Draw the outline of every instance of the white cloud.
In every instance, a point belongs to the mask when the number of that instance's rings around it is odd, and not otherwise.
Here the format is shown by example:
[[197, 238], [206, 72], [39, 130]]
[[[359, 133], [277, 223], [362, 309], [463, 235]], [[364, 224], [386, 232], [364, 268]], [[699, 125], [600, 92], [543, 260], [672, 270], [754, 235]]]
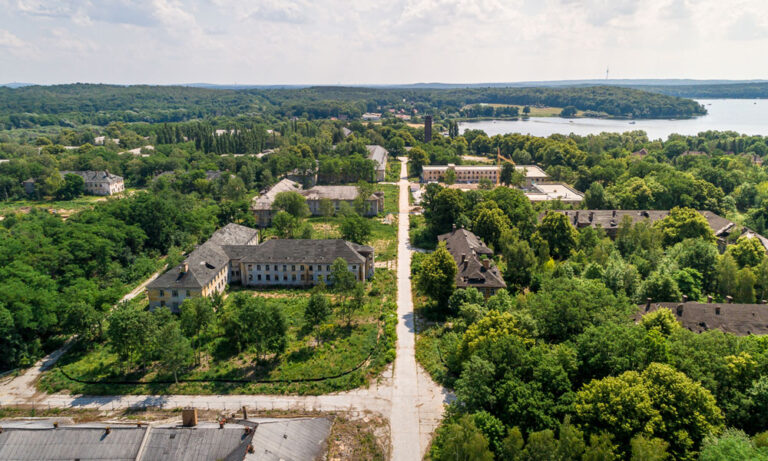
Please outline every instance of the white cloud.
[[768, 44], [768, 11], [761, 0], [493, 0], [85, 0], [0, 0], [0, 47], [39, 52], [39, 67], [17, 54], [5, 53], [3, 76], [12, 68], [11, 80], [151, 82], [167, 83], [197, 81], [255, 83], [396, 83], [420, 81], [508, 81], [600, 77], [609, 65], [613, 77], [761, 78], [768, 74], [768, 62], [756, 58]]

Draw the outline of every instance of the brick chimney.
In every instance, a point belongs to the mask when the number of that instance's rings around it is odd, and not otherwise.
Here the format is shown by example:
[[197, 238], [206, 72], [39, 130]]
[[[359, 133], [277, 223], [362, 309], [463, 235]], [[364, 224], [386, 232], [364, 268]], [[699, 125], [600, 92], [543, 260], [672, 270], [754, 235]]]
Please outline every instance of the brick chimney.
[[486, 258], [487, 259], [483, 259], [482, 262], [483, 266], [486, 270], [489, 269], [490, 264], [490, 260]]
[[707, 298], [707, 303], [712, 303], [713, 301], [713, 297], [710, 295], [708, 295]]
[[464, 264], [466, 261], [466, 255], [467, 257], [466, 253], [462, 253], [461, 256], [461, 264]]
[[193, 427], [197, 425], [198, 421], [197, 409], [195, 408], [188, 407], [182, 409], [182, 425], [186, 427]]
[[179, 272], [183, 274], [189, 271], [188, 263], [189, 262], [185, 261], [180, 265], [179, 270]]
[[647, 312], [650, 309], [652, 301], [652, 298], [648, 297], [647, 299], [646, 297], [646, 305], [645, 307]]
[[733, 301], [733, 297], [731, 296], [726, 296], [726, 300], [728, 304], [731, 304]]
[[682, 303], [684, 303], [688, 302], [688, 296], [686, 295], [682, 295]]

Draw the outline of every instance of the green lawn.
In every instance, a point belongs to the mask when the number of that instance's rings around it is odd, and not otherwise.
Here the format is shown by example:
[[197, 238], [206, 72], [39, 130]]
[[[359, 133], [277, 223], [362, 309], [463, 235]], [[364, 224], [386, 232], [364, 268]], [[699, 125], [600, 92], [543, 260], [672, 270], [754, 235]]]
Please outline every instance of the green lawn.
[[[95, 203], [108, 200], [108, 197], [85, 195], [72, 200], [20, 200], [0, 202], [0, 216], [3, 216], [19, 212], [27, 212], [33, 208], [45, 209], [53, 211], [65, 217], [67, 217], [82, 210], [93, 206]], [[128, 192], [135, 190], [129, 188]], [[116, 196], [120, 198], [123, 194]]]
[[383, 191], [385, 195], [384, 200], [384, 214], [390, 213], [397, 214], [399, 211], [399, 186], [390, 184], [376, 184], [376, 190]]
[[373, 280], [369, 282], [366, 307], [355, 313], [350, 326], [335, 314], [321, 327], [322, 334], [304, 325], [303, 314], [310, 293], [306, 290], [292, 289], [248, 291], [278, 305], [285, 314], [288, 325], [288, 345], [284, 353], [272, 360], [259, 360], [255, 352], [248, 350], [239, 353], [232, 348], [230, 340], [218, 332], [204, 344], [202, 365], [188, 370], [180, 375], [179, 379], [215, 379], [288, 380], [321, 378], [342, 373], [363, 364], [360, 368], [341, 377], [314, 382], [292, 383], [207, 383], [151, 384], [153, 380], [174, 379], [155, 365], [145, 369], [135, 369], [126, 373], [121, 362], [108, 344], [79, 344], [61, 359], [59, 365], [71, 376], [90, 381], [109, 380], [141, 380], [149, 383], [137, 385], [105, 384], [84, 384], [69, 380], [55, 368], [45, 373], [38, 384], [40, 390], [48, 392], [69, 391], [73, 393], [98, 394], [317, 394], [353, 389], [365, 385], [378, 375], [395, 357], [396, 291], [394, 271], [378, 269]]
[[389, 182], [396, 182], [400, 180], [401, 169], [402, 167], [401, 162], [398, 160], [388, 159], [386, 171], [385, 180]]

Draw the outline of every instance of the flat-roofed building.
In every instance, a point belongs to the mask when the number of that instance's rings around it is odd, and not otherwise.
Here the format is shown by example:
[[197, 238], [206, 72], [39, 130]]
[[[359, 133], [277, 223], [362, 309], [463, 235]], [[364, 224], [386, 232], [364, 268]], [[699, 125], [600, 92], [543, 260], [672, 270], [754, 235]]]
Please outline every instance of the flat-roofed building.
[[379, 182], [385, 180], [386, 174], [387, 162], [389, 153], [387, 149], [379, 145], [365, 145], [370, 155], [367, 157], [375, 163], [375, 180]]
[[230, 223], [215, 232], [210, 239], [190, 253], [182, 264], [166, 272], [147, 285], [147, 292], [150, 308], [168, 307], [173, 311], [177, 311], [182, 302], [186, 299], [194, 297], [207, 296], [222, 292], [229, 283], [240, 282], [242, 277], [239, 266], [233, 265], [223, 247], [229, 245], [256, 246], [259, 240], [258, 231], [245, 226]]
[[[455, 183], [478, 183], [483, 179], [490, 180], [494, 185], [498, 181], [501, 169], [498, 165], [461, 165], [450, 164], [446, 165], [427, 165], [422, 168], [421, 182], [443, 182], [447, 170], [453, 170], [455, 174]], [[549, 177], [541, 168], [535, 165], [516, 165], [515, 169], [524, 175], [524, 180], [523, 187], [530, 187], [541, 182], [546, 181]]]
[[558, 200], [564, 204], [571, 204], [576, 205], [581, 203], [585, 196], [568, 185], [560, 183], [548, 183], [546, 184], [537, 184], [526, 190], [525, 194], [531, 202], [553, 201]]
[[239, 266], [240, 271], [243, 275], [242, 282], [243, 286], [305, 286], [314, 285], [322, 281], [328, 284], [331, 273], [331, 268], [335, 260], [340, 258], [346, 261], [348, 270], [353, 273], [357, 281], [364, 281], [374, 275], [374, 251], [372, 247], [358, 244], [340, 239], [316, 240], [296, 239], [270, 239], [257, 246], [225, 246], [224, 249], [235, 266]]

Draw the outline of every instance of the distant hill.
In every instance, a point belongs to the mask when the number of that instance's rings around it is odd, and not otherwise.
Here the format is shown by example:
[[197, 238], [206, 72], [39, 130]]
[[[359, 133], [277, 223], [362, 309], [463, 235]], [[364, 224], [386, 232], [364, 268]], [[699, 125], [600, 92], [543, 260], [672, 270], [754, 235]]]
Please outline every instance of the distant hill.
[[14, 82], [10, 82], [12, 83], [8, 83], [0, 84], [0, 87], [17, 88], [36, 85], [32, 83]]

